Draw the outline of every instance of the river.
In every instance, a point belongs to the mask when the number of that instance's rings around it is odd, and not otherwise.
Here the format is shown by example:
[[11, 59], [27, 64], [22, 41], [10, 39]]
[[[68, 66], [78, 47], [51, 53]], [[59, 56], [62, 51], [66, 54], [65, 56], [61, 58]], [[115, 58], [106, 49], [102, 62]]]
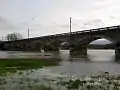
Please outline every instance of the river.
[[[97, 72], [101, 72], [105, 71], [110, 73], [112, 74], [119, 73], [120, 71], [120, 64], [116, 62], [115, 61], [115, 50], [100, 50], [102, 49], [98, 50], [93, 49], [89, 50], [88, 51], [88, 56], [85, 58], [73, 58], [72, 61], [69, 57], [69, 50], [60, 50], [60, 51], [59, 55], [62, 60], [59, 64], [58, 66], [47, 67], [45, 68], [36, 70], [35, 74], [37, 74], [41, 72], [42, 72], [43, 77], [45, 73], [46, 76], [47, 75], [51, 75], [55, 76], [53, 75], [66, 74], [70, 74], [74, 75], [78, 74], [85, 75], [92, 74]], [[13, 56], [13, 54], [17, 56], [19, 56], [19, 53], [23, 53], [21, 52], [17, 52], [17, 53], [13, 51], [14, 52], [5, 52], [1, 51], [0, 53], [0, 57], [6, 57], [8, 53], [12, 54]], [[35, 53], [27, 53], [27, 55], [32, 54], [37, 54]]]
[[69, 60], [69, 51], [66, 50], [60, 51], [60, 55], [62, 59], [62, 63], [61, 61], [59, 66], [56, 66], [49, 69], [53, 72], [62, 73], [70, 73], [74, 75], [74, 74], [78, 74], [78, 73], [83, 75], [96, 73], [97, 72], [104, 72], [102, 71], [110, 72], [112, 74], [119, 73], [120, 71], [120, 64], [116, 62], [115, 61], [115, 51], [113, 50], [88, 50], [88, 56], [85, 58], [72, 59], [72, 61]]
[[60, 56], [62, 60], [59, 64], [60, 65], [56, 66], [48, 67], [36, 70], [32, 75], [35, 77], [37, 74], [37, 76], [56, 77], [60, 75], [72, 75], [74, 76], [79, 74], [82, 75], [89, 75], [93, 74], [91, 75], [101, 72], [109, 72], [111, 74], [119, 74], [120, 72], [120, 64], [116, 62], [115, 61], [115, 51], [113, 50], [88, 50], [88, 56], [86, 58], [82, 58], [72, 59], [72, 62], [69, 58], [69, 51], [67, 50], [61, 50], [60, 52]]

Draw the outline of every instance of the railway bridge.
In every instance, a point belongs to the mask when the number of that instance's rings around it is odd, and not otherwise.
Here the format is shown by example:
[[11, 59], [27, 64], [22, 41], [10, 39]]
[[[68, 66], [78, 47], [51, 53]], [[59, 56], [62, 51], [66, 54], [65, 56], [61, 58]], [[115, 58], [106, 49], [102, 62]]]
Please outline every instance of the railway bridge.
[[18, 40], [12, 41], [5, 41], [1, 42], [0, 47], [1, 50], [5, 50], [20, 51], [39, 51], [39, 53], [42, 49], [46, 52], [55, 51], [59, 51], [59, 49], [62, 44], [63, 43], [67, 43], [70, 48], [69, 47], [70, 51], [70, 54], [74, 56], [75, 55], [81, 56], [82, 55], [87, 55], [87, 45], [91, 42], [98, 39], [104, 38], [111, 41], [115, 46], [115, 54], [116, 56], [120, 56], [120, 26], [113, 26], [111, 27], [106, 27], [94, 29], [80, 31], [64, 33], [52, 35], [37, 37], [25, 39]]

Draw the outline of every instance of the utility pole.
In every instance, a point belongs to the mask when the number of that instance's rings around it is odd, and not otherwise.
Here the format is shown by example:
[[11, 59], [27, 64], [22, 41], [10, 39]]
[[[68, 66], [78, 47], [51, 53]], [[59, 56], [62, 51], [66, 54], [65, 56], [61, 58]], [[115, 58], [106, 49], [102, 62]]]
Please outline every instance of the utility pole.
[[69, 48], [71, 53], [71, 16], [70, 18], [70, 28], [69, 26], [70, 31], [68, 32], [70, 32], [69, 37]]
[[[72, 41], [71, 32], [71, 23], [72, 21], [70, 16], [70, 25], [69, 30], [70, 28], [69, 34], [70, 32], [69, 37], [69, 44], [70, 54], [71, 56], [71, 39]], [[73, 59], [69, 58], [71, 62], [70, 71], [70, 81], [72, 78], [72, 72], [71, 71], [73, 67], [71, 69], [72, 64], [72, 60]]]
[[71, 33], [71, 16], [70, 18], [70, 35]]
[[29, 38], [29, 27], [28, 29], [28, 40]]
[[2, 37], [2, 42], [3, 40], [3, 35]]
[[[30, 36], [29, 38], [30, 34], [29, 27], [28, 29], [28, 45], [29, 43], [28, 47], [29, 47], [30, 43]], [[28, 50], [28, 48], [26, 49]]]

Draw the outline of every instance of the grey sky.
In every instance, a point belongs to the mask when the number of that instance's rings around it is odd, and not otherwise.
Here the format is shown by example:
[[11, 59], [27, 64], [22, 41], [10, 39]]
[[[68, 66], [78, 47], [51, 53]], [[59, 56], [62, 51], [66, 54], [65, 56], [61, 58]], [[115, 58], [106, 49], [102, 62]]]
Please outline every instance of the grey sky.
[[119, 25], [120, 23], [120, 5], [119, 7], [120, 0], [0, 0], [0, 29], [1, 37], [4, 36], [9, 33], [13, 32], [17, 32], [22, 33], [25, 39], [27, 36], [27, 32], [28, 26], [30, 29], [30, 37], [43, 36], [45, 35], [58, 33], [67, 32], [69, 31], [69, 17], [72, 17], [72, 31], [76, 31], [83, 30], [91, 28], [103, 27], [106, 26]]

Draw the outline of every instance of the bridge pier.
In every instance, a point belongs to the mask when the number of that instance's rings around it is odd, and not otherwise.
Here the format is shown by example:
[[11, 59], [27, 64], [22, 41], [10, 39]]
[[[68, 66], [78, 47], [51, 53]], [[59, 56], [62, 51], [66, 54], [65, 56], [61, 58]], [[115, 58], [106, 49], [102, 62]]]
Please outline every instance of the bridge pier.
[[120, 59], [120, 43], [117, 43], [115, 49], [115, 57], [116, 61], [118, 61], [119, 63]]
[[44, 46], [43, 49], [45, 52], [59, 52], [59, 47], [54, 47], [48, 46]]
[[87, 55], [87, 48], [83, 48], [85, 49], [77, 50], [70, 50], [70, 57], [75, 58], [79, 58], [88, 56]]

